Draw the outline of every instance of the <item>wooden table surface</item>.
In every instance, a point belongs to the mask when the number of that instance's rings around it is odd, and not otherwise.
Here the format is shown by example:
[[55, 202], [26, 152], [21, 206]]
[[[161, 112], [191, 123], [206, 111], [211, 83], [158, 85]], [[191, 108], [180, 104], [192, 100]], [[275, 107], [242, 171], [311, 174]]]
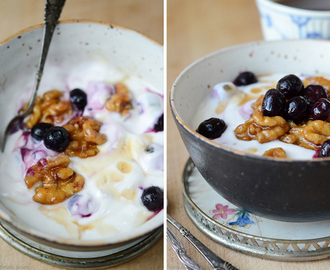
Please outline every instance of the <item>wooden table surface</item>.
[[[228, 46], [263, 39], [259, 22], [259, 15], [254, 0], [168, 0], [167, 23], [168, 55], [167, 71], [168, 79], [168, 92], [175, 79], [183, 69], [196, 60], [205, 55]], [[189, 156], [176, 129], [171, 113], [168, 107], [167, 167], [168, 171], [167, 183], [168, 189], [168, 213], [180, 222], [194, 235], [220, 256], [241, 270], [291, 270], [295, 269], [308, 270], [330, 269], [330, 260], [296, 263], [271, 261], [257, 258], [233, 251], [214, 242], [195, 227], [184, 211], [181, 185], [180, 181], [183, 168]], [[180, 236], [188, 254], [205, 269], [212, 269], [198, 252], [184, 239]], [[184, 269], [172, 249], [167, 247], [167, 269]]]
[[[64, 8], [62, 12], [60, 20], [83, 19], [106, 22], [124, 26], [138, 31], [152, 38], [162, 44], [163, 42], [163, 0], [158, 0], [67, 0]], [[43, 23], [44, 5], [45, 0], [0, 0], [0, 39], [1, 41], [22, 30], [31, 26]], [[60, 269], [35, 260], [17, 251], [0, 238], [0, 269], [18, 269], [31, 270]], [[160, 240], [146, 252], [133, 260], [116, 267], [116, 269], [163, 269], [163, 240]]]

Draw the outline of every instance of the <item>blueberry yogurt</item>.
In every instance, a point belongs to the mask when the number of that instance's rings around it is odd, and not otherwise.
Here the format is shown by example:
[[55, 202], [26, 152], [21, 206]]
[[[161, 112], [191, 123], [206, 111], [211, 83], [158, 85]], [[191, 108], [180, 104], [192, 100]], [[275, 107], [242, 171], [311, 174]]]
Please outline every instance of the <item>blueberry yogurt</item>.
[[193, 127], [198, 133], [219, 144], [247, 153], [275, 158], [306, 159], [330, 157], [329, 151], [330, 127], [330, 103], [329, 99], [330, 87], [330, 77], [325, 75], [295, 74], [286, 74], [280, 73], [257, 76], [251, 71], [240, 73], [236, 78], [232, 78], [232, 81], [220, 82], [214, 86], [211, 93], [201, 103], [193, 119]]
[[[48, 81], [41, 87], [33, 113], [25, 119], [24, 123], [17, 127], [9, 137], [4, 154], [0, 154], [0, 179], [1, 201], [5, 207], [20, 218], [23, 222], [44, 233], [70, 239], [101, 240], [107, 237], [115, 237], [122, 239], [154, 219], [162, 219], [163, 201], [163, 129], [163, 92], [141, 79], [127, 74], [101, 62], [94, 62], [75, 67], [69, 74], [60, 75], [62, 81], [55, 90], [51, 81], [57, 81], [60, 71], [57, 66], [48, 72]], [[16, 101], [17, 111], [24, 109], [26, 98], [24, 94]]]

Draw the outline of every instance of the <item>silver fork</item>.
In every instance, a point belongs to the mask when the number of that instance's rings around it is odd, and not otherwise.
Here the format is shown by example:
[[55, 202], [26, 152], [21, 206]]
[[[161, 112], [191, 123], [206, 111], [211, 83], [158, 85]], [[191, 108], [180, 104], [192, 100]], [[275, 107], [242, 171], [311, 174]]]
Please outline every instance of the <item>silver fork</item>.
[[174, 219], [171, 216], [167, 215], [167, 221], [170, 223], [194, 246], [203, 256], [213, 268], [215, 270], [238, 270], [238, 269], [222, 259], [208, 248], [195, 237], [185, 228], [178, 222]]

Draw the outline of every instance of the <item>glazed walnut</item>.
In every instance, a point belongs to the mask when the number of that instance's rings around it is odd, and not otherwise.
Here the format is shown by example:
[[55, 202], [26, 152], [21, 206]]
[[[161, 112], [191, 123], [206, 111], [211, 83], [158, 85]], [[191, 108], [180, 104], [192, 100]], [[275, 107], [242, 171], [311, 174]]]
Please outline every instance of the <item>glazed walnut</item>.
[[70, 157], [75, 156], [79, 156], [77, 157], [84, 158], [94, 156], [99, 152], [97, 146], [104, 144], [107, 140], [105, 134], [99, 134], [100, 129], [102, 124], [101, 122], [85, 117], [81, 116], [77, 118], [70, 121], [70, 122], [63, 126], [68, 132], [70, 136], [70, 142], [69, 146], [65, 149], [64, 153]]
[[320, 120], [316, 120], [314, 121], [310, 121], [305, 124], [299, 126], [294, 124], [295, 123], [291, 123], [291, 128], [287, 134], [280, 138], [280, 140], [286, 143], [295, 144], [305, 148], [315, 150], [319, 150], [322, 144], [327, 140], [330, 135], [330, 123]]
[[[61, 100], [63, 95], [60, 91], [56, 90], [52, 90], [45, 93], [42, 98], [38, 96], [34, 105], [32, 114], [29, 118], [25, 124], [28, 129], [31, 129], [34, 125], [38, 123], [43, 122], [54, 124], [58, 124], [62, 123], [67, 116], [72, 114], [72, 106], [70, 102]], [[28, 104], [26, 104], [22, 110], [25, 110]]]
[[276, 147], [278, 148], [272, 148], [264, 152], [263, 156], [277, 158], [286, 158], [286, 152], [280, 147]]
[[25, 178], [25, 182], [28, 188], [30, 189], [37, 183], [41, 181], [43, 183], [35, 189], [35, 195], [33, 196], [33, 200], [39, 203], [44, 204], [56, 204], [61, 202], [70, 197], [75, 193], [79, 192], [83, 188], [84, 184], [84, 178], [80, 175], [75, 173], [72, 169], [68, 167], [70, 163], [70, 159], [64, 154], [59, 154], [59, 155], [39, 160], [37, 164], [29, 168], [26, 174]]
[[251, 116], [251, 118], [244, 123], [235, 128], [235, 134], [238, 139], [247, 141], [255, 139], [262, 143], [270, 142], [279, 138], [288, 132], [290, 127], [286, 120], [280, 116], [271, 117], [265, 116], [261, 113], [260, 109], [263, 96], [262, 96], [251, 106], [254, 110]]
[[119, 83], [115, 85], [115, 88], [116, 94], [112, 95], [110, 99], [107, 100], [105, 105], [108, 110], [111, 111], [115, 111], [120, 113], [123, 115], [128, 114], [129, 110], [133, 108], [131, 102], [130, 92], [126, 86], [123, 84]]

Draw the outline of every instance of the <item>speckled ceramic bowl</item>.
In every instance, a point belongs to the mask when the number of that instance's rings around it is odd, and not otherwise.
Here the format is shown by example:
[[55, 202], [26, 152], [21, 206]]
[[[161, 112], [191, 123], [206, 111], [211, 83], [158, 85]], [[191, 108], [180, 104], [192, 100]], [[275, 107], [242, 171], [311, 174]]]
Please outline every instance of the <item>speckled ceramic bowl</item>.
[[329, 41], [301, 40], [283, 40], [269, 42], [263, 41], [235, 46], [218, 51], [204, 57], [187, 67], [179, 76], [174, 83], [170, 96], [171, 109], [179, 131], [191, 158], [202, 175], [214, 189], [226, 199], [236, 205], [253, 213], [267, 218], [285, 221], [316, 221], [330, 218], [330, 184], [328, 180], [330, 173], [330, 159], [296, 160], [284, 159], [276, 160], [242, 152], [217, 144], [198, 134], [192, 127], [192, 120], [196, 110], [202, 99], [211, 93], [213, 86], [220, 82], [232, 81], [239, 72], [249, 70], [258, 75], [273, 73], [301, 73], [312, 74], [329, 73], [328, 64], [330, 60], [330, 45]]
[[[132, 30], [113, 25], [86, 21], [66, 21], [59, 24], [56, 29], [49, 52], [40, 88], [48, 88], [52, 83], [54, 88], [61, 89], [66, 73], [79, 64], [100, 61], [106, 64], [110, 63], [120, 70], [124, 71], [126, 75], [136, 75], [162, 91], [163, 87], [163, 51], [162, 46], [148, 38]], [[33, 85], [40, 51], [43, 27], [40, 25], [27, 29], [0, 44], [0, 57], [2, 64], [0, 70], [0, 112], [1, 116], [0, 127], [1, 140], [6, 125], [16, 112], [13, 105], [17, 95], [30, 95], [21, 91], [28, 85]], [[51, 233], [35, 228], [31, 225], [34, 218], [28, 213], [16, 212], [8, 208], [4, 202], [5, 198], [0, 197], [0, 217], [5, 226], [10, 229], [13, 234], [24, 237], [34, 243], [39, 243], [43, 250], [47, 247], [51, 252], [61, 251], [61, 255], [69, 255], [69, 252], [62, 252], [66, 250], [79, 252], [104, 251], [101, 255], [105, 256], [110, 249], [122, 247], [146, 237], [152, 233], [163, 224], [163, 211], [161, 211], [142, 225], [131, 231], [109, 237], [105, 236], [100, 240], [84, 240], [59, 237], [60, 231], [55, 231]], [[61, 75], [56, 82], [49, 83], [49, 72], [55, 66]]]

